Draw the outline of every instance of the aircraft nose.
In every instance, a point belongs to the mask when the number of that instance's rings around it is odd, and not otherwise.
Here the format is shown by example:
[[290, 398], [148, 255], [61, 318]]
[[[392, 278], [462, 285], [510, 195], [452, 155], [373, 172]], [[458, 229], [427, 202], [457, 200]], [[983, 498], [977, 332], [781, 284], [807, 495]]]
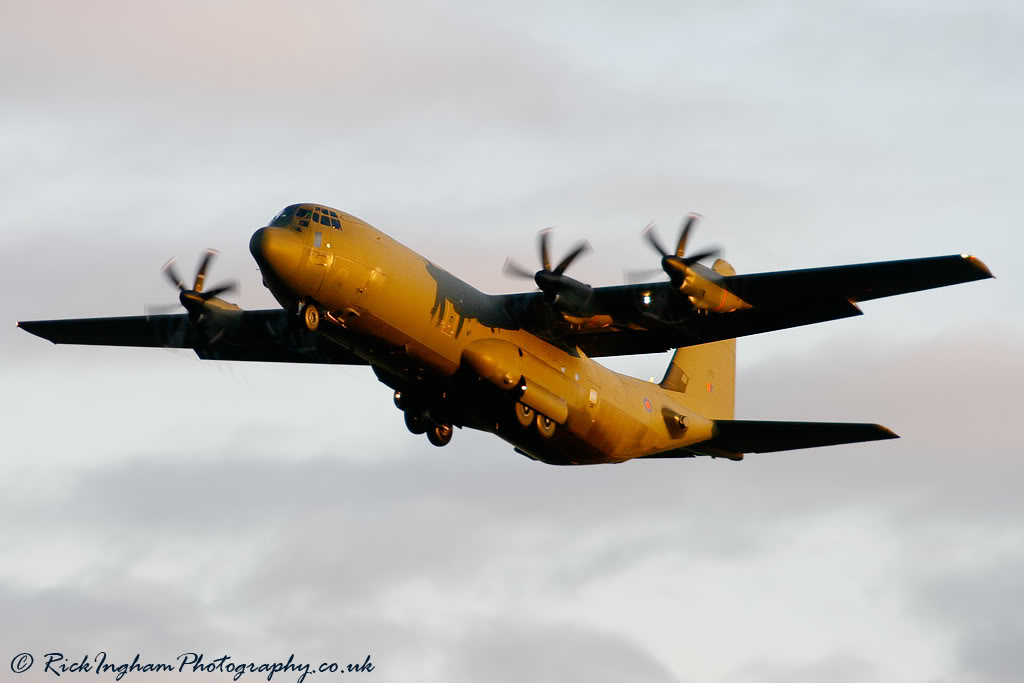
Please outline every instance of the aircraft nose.
[[255, 260], [260, 261], [262, 255], [263, 241], [267, 228], [261, 228], [254, 232], [250, 239], [249, 248], [251, 253]]
[[255, 231], [250, 240], [249, 248], [252, 255], [262, 271], [278, 278], [286, 278], [294, 273], [297, 269], [303, 252], [301, 241], [287, 229], [272, 227], [264, 227]]

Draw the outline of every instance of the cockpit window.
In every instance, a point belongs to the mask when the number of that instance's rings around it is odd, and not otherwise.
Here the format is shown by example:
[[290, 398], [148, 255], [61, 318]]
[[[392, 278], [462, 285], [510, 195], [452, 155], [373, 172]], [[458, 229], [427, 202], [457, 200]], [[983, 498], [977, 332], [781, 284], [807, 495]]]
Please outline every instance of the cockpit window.
[[314, 206], [306, 208], [299, 204], [294, 204], [285, 208], [276, 215], [268, 225], [275, 227], [285, 227], [292, 226], [298, 229], [309, 226], [310, 221], [341, 230], [342, 226], [337, 212], [324, 207]]
[[298, 205], [291, 205], [279, 212], [268, 225], [275, 227], [287, 226], [290, 222], [296, 211]]

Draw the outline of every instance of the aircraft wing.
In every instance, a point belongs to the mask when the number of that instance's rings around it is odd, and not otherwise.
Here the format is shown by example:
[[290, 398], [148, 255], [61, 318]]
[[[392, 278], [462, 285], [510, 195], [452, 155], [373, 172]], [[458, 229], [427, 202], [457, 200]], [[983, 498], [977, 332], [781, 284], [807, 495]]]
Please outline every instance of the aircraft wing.
[[[534, 332], [554, 342], [571, 347], [576, 346], [591, 357], [649, 353], [843, 318], [862, 314], [857, 302], [994, 277], [984, 263], [972, 256], [953, 255], [937, 257], [728, 276], [723, 279], [723, 286], [752, 305], [749, 309], [723, 313], [697, 314], [682, 297], [665, 282], [594, 288], [593, 309], [610, 316], [612, 323], [602, 326], [560, 325], [560, 321], [549, 322], [544, 330]], [[533, 297], [534, 310], [539, 309], [539, 294], [517, 296]]]
[[753, 305], [768, 305], [788, 302], [795, 303], [843, 299], [859, 302], [993, 277], [987, 266], [975, 257], [966, 255], [945, 256], [763, 273], [734, 275], [726, 278], [726, 288]]
[[301, 362], [358, 365], [367, 365], [366, 361], [324, 337], [295, 328], [289, 322], [287, 313], [282, 308], [234, 312], [226, 316], [221, 327], [215, 330], [190, 324], [186, 314], [27, 321], [19, 322], [18, 326], [33, 334], [57, 344], [184, 348], [193, 349], [201, 359], [276, 362]]
[[734, 420], [715, 420], [712, 439], [694, 445], [650, 455], [644, 458], [676, 458], [702, 456], [722, 457], [739, 461], [745, 453], [765, 453], [899, 438], [890, 429], [877, 424], [857, 423], [800, 422]]
[[[799, 307], [785, 307], [750, 309], [717, 316], [694, 315], [677, 324], [667, 325], [657, 320], [643, 320], [644, 327], [582, 329], [565, 334], [564, 340], [571, 346], [577, 346], [587, 355], [593, 357], [654, 353], [676, 348], [690, 346], [860, 315], [863, 313], [856, 304], [848, 299]], [[681, 300], [679, 306], [688, 305]], [[675, 292], [668, 292], [674, 298]]]

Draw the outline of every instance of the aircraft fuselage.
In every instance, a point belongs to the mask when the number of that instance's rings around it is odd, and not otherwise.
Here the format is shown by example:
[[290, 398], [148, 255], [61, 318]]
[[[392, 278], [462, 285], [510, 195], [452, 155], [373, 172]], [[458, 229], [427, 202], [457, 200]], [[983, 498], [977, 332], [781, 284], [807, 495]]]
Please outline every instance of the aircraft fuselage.
[[493, 432], [530, 457], [557, 465], [617, 462], [710, 439], [713, 422], [687, 408], [680, 393], [665, 390], [653, 383], [615, 373], [573, 349], [561, 349], [524, 330], [512, 326], [499, 298], [478, 290], [363, 221], [340, 212], [333, 212], [337, 226], [317, 221], [317, 216], [331, 216], [325, 206], [322, 214], [308, 215], [305, 226], [293, 215], [287, 224], [264, 227], [254, 234], [249, 246], [261, 269], [265, 283], [280, 304], [300, 317], [303, 306], [316, 306], [322, 316], [317, 331], [367, 360], [381, 380], [396, 390], [396, 401], [405, 410], [425, 411], [431, 420]]

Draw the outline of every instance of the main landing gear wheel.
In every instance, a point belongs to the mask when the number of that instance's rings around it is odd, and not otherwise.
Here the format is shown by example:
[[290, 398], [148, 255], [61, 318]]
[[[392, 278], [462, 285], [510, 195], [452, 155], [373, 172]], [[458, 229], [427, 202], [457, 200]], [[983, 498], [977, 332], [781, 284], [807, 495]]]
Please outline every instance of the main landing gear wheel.
[[416, 413], [412, 411], [406, 411], [404, 414], [404, 418], [407, 429], [413, 434], [422, 434], [426, 432], [429, 426], [425, 416]]
[[302, 312], [302, 317], [305, 327], [310, 331], [316, 331], [320, 322], [320, 312], [318, 307], [312, 303], [308, 303], [304, 305]]
[[548, 417], [538, 413], [535, 421], [538, 431], [543, 438], [551, 438], [555, 432], [557, 424], [555, 421]]
[[515, 413], [518, 421], [523, 427], [527, 427], [534, 421], [535, 412], [532, 408], [518, 401], [515, 406]]
[[433, 425], [427, 432], [427, 438], [432, 445], [439, 447], [445, 446], [451, 441], [453, 433], [453, 428], [451, 424], [444, 423]]

